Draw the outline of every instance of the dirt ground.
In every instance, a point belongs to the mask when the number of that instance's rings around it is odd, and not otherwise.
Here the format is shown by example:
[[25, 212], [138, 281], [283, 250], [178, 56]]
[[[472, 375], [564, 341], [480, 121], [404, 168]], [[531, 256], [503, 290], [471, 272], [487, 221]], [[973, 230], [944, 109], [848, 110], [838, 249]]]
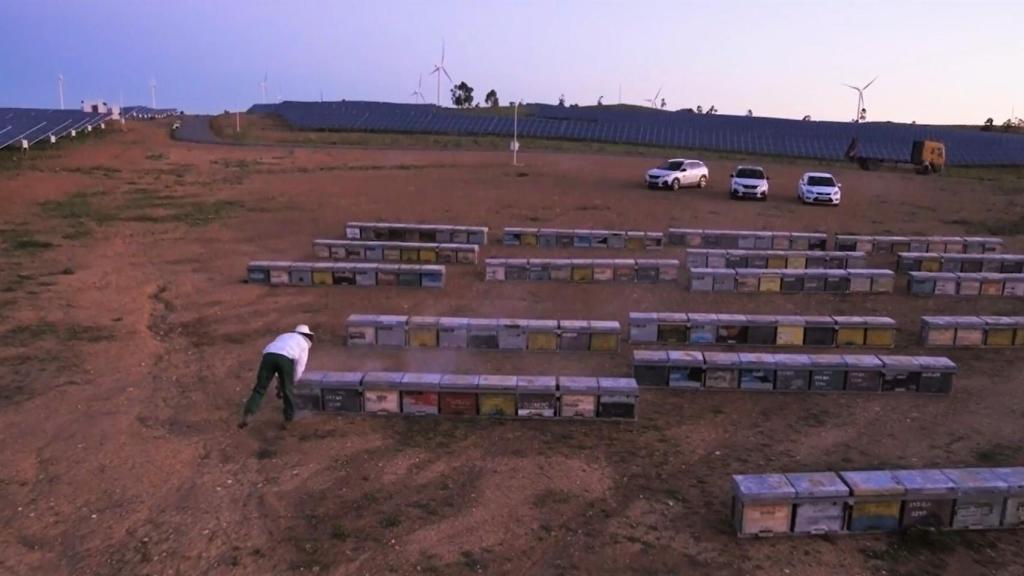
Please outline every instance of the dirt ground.
[[[276, 574], [306, 571], [334, 574], [1024, 574], [1020, 532], [738, 540], [729, 526], [729, 474], [753, 472], [1024, 464], [1022, 351], [949, 351], [962, 370], [951, 396], [642, 392], [639, 422], [498, 421], [308, 415], [283, 433], [278, 402], [271, 397], [246, 431], [234, 427], [263, 347], [276, 334], [306, 322], [322, 335], [311, 356], [310, 369], [376, 369], [559, 375], [628, 375], [629, 347], [616, 354], [347, 350], [342, 323], [350, 312], [620, 320], [631, 311], [663, 311], [888, 315], [900, 322], [899, 350], [915, 354], [918, 319], [923, 314], [1024, 314], [1022, 302], [1003, 299], [885, 296], [691, 294], [681, 285], [483, 283], [482, 266], [449, 266], [449, 284], [441, 291], [396, 288], [273, 288], [243, 283], [248, 259], [310, 259], [312, 238], [340, 238], [348, 219], [490, 225], [493, 238], [483, 255], [536, 256], [565, 253], [495, 245], [504, 225], [657, 230], [679, 227], [913, 234], [1002, 233], [1011, 252], [1024, 252], [1024, 179], [1003, 172], [967, 179], [839, 170], [845, 199], [841, 208], [803, 207], [795, 200], [795, 181], [811, 164], [795, 161], [767, 162], [774, 191], [769, 203], [732, 203], [724, 191], [731, 163], [709, 160], [713, 183], [706, 191], [652, 192], [641, 186], [642, 172], [660, 158], [531, 153], [527, 141], [517, 169], [499, 152], [233, 147], [172, 142], [165, 123], [137, 123], [101, 136], [0, 164], [0, 366], [6, 376], [0, 386], [0, 574]], [[657, 257], [683, 257], [672, 248]]]

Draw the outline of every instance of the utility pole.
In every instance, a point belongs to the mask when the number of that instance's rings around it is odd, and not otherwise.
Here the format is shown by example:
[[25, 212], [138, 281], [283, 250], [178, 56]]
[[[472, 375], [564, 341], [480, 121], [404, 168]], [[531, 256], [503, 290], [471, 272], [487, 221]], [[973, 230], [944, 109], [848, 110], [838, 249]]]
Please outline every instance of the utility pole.
[[514, 133], [513, 140], [511, 144], [511, 148], [513, 152], [513, 165], [518, 167], [517, 156], [519, 145], [517, 135], [518, 107], [518, 100], [514, 104]]

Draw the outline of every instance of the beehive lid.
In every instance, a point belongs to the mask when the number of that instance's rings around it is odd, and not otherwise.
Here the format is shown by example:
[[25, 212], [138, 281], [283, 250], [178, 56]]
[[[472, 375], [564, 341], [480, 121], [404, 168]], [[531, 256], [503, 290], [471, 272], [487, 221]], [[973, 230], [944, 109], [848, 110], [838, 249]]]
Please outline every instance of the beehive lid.
[[563, 376], [558, 378], [558, 389], [564, 394], [597, 394], [600, 390], [598, 378], [594, 377], [585, 377]]
[[795, 497], [796, 491], [784, 474], [747, 474], [745, 475], [733, 475], [732, 478], [736, 497], [742, 501], [769, 500], [787, 500]]
[[702, 267], [689, 268], [689, 272], [691, 276], [703, 276], [712, 275], [719, 269], [715, 269]]
[[799, 238], [818, 239], [827, 238], [827, 233], [813, 233], [799, 232], [790, 233], [791, 238]]
[[835, 319], [830, 316], [818, 315], [816, 316], [804, 316], [803, 318], [805, 326], [814, 327], [834, 327], [836, 323]]
[[885, 372], [914, 371], [920, 370], [920, 366], [914, 357], [910, 356], [898, 356], [886, 355], [876, 357], [883, 363]]
[[504, 234], [518, 234], [536, 232], [539, 230], [535, 228], [506, 227], [504, 230]]
[[468, 329], [477, 329], [496, 330], [498, 326], [498, 320], [493, 318], [468, 318]]
[[[861, 269], [848, 269], [846, 272], [851, 278], [856, 277], [875, 277], [880, 275], [879, 270], [869, 269]], [[851, 252], [846, 254], [852, 254]]]
[[578, 267], [593, 266], [594, 259], [569, 259], [568, 262], [574, 267]]
[[734, 368], [739, 366], [740, 360], [738, 353], [724, 352], [704, 352], [705, 365], [708, 367], [723, 368]]
[[983, 328], [986, 324], [985, 320], [979, 317], [967, 316], [963, 316], [961, 317], [955, 317], [955, 325], [959, 328]]
[[740, 367], [745, 369], [758, 368], [775, 368], [775, 355], [766, 353], [739, 353], [739, 357]]
[[963, 237], [955, 236], [935, 236], [930, 238], [930, 240], [938, 241], [946, 243], [961, 243], [965, 240]]
[[621, 324], [617, 321], [603, 321], [598, 320], [589, 322], [591, 332], [608, 333], [621, 333]]
[[306, 371], [296, 383], [296, 386], [303, 387], [319, 387], [327, 374], [325, 371]]
[[652, 261], [655, 262], [661, 267], [679, 267], [681, 263], [678, 259], [666, 259], [656, 259]]
[[963, 240], [967, 242], [978, 243], [989, 243], [1002, 244], [1003, 242], [1002, 238], [992, 237], [964, 237]]
[[409, 390], [437, 390], [443, 375], [439, 373], [427, 373], [409, 372], [404, 375], [401, 384], [402, 389]]
[[687, 254], [706, 255], [713, 252], [720, 252], [717, 250], [706, 249], [698, 248], [688, 248], [684, 251]]
[[904, 242], [909, 241], [909, 238], [904, 236], [876, 236], [875, 239], [876, 241], [893, 242], [891, 243], [900, 242]]
[[505, 329], [523, 329], [528, 325], [528, 320], [522, 319], [506, 318], [498, 320], [499, 327]]
[[674, 262], [678, 265], [678, 261], [655, 259], [636, 259], [636, 265], [639, 267], [657, 267], [664, 262]]
[[727, 325], [747, 325], [747, 316], [739, 314], [717, 314], [718, 324]]
[[544, 264], [543, 259], [530, 260], [528, 259], [505, 259], [505, 266], [512, 266], [525, 267], [532, 262]]
[[667, 352], [663, 350], [633, 350], [633, 358], [634, 364], [667, 364], [669, 356]]
[[554, 331], [558, 329], [559, 322], [556, 320], [527, 320], [527, 331]]
[[908, 496], [912, 494], [927, 495], [952, 495], [956, 493], [957, 485], [939, 470], [926, 469], [922, 470], [897, 470], [892, 472], [897, 481], [906, 488]]
[[849, 327], [864, 327], [867, 323], [863, 317], [855, 316], [832, 316], [838, 328]]
[[378, 325], [391, 327], [396, 326], [405, 325], [408, 320], [408, 316], [396, 315], [378, 315], [377, 318]]
[[781, 326], [802, 326], [806, 325], [806, 321], [804, 317], [800, 316], [784, 315], [775, 317], [777, 318], [777, 324]]
[[363, 386], [367, 388], [377, 388], [398, 389], [401, 385], [402, 380], [404, 376], [404, 372], [367, 372], [363, 379]]
[[420, 327], [436, 327], [439, 323], [439, 317], [431, 316], [413, 316], [408, 319], [408, 324], [411, 328], [413, 326]]
[[895, 320], [889, 317], [873, 316], [866, 317], [862, 317], [863, 321], [868, 327], [877, 328], [894, 328], [897, 324]]
[[615, 264], [616, 260], [614, 259], [593, 259], [591, 262], [595, 268], [613, 268]]
[[880, 370], [885, 366], [883, 362], [879, 357], [872, 355], [843, 355], [843, 359], [850, 368], [861, 370], [868, 369], [876, 369]]
[[769, 326], [773, 326], [777, 324], [777, 317], [773, 315], [764, 315], [758, 314], [756, 315], [746, 315], [746, 323], [750, 325]]
[[485, 266], [497, 266], [506, 264], [507, 260], [503, 258], [485, 258]]
[[670, 366], [692, 367], [704, 365], [704, 358], [703, 353], [694, 351], [667, 351], [668, 361]]
[[957, 365], [947, 357], [925, 356], [918, 356], [914, 358], [922, 371], [927, 371], [950, 372], [955, 373], [958, 369]]
[[812, 365], [811, 356], [802, 354], [774, 354], [774, 361], [776, 369], [810, 369]]
[[926, 327], [943, 328], [956, 327], [958, 317], [942, 316], [923, 316], [921, 319], [921, 324]]
[[560, 232], [565, 232], [564, 230], [553, 228], [540, 228], [538, 231], [539, 234], [549, 235], [553, 234], [557, 234]]
[[365, 374], [361, 372], [327, 372], [321, 383], [321, 387], [328, 388], [357, 389], [361, 386]]
[[906, 488], [898, 482], [891, 471], [843, 471], [838, 473], [841, 478], [850, 488], [853, 496], [882, 496], [901, 495], [906, 492]]
[[668, 230], [670, 234], [703, 234], [704, 230], [700, 229], [693, 229], [673, 228], [669, 228]]
[[1024, 467], [1005, 467], [991, 469], [995, 474], [1006, 483], [1010, 492], [1016, 494], [1024, 493]]
[[1018, 326], [1018, 322], [1014, 317], [998, 316], [981, 316], [980, 319], [988, 326], [1013, 327]]
[[554, 393], [556, 389], [557, 385], [556, 377], [552, 376], [517, 376], [517, 392], [540, 393]]
[[478, 386], [481, 391], [506, 391], [510, 392], [515, 391], [517, 382], [517, 376], [501, 375], [480, 375], [478, 381]]
[[461, 317], [442, 317], [437, 320], [440, 328], [467, 328], [470, 319]]
[[634, 378], [602, 377], [598, 378], [600, 390], [601, 394], [627, 396], [639, 396], [639, 388]]
[[310, 266], [311, 269], [315, 271], [326, 271], [333, 270], [334, 266], [333, 263], [327, 263], [321, 262], [319, 263], [315, 263]]
[[718, 314], [698, 313], [688, 313], [688, 322], [693, 325], [717, 324]]
[[643, 324], [656, 322], [659, 318], [659, 313], [649, 312], [629, 312], [629, 322], [632, 324]]
[[379, 324], [379, 315], [357, 314], [350, 314], [346, 321], [347, 324], [353, 326], [374, 326]]
[[446, 374], [442, 376], [439, 386], [441, 390], [455, 390], [459, 391], [466, 390], [477, 390], [480, 376], [465, 374]]
[[560, 330], [574, 332], [581, 332], [589, 330], [589, 322], [581, 320], [558, 320], [558, 326]]
[[[812, 368], [819, 369], [840, 369], [848, 367], [849, 364], [845, 356], [837, 354], [813, 354], [809, 356]], [[881, 367], [880, 361], [877, 367]]]
[[803, 498], [844, 497], [850, 495], [850, 488], [833, 472], [813, 472], [809, 473], [789, 473], [784, 475], [796, 491], [796, 497]]
[[714, 269], [711, 271], [714, 276], [735, 277], [738, 270], [728, 269]]
[[824, 276], [832, 278], [838, 278], [849, 277], [849, 272], [844, 269], [825, 269], [827, 270], [815, 271], [815, 272], [821, 272]]
[[615, 267], [621, 268], [626, 267], [635, 267], [635, 260], [629, 259], [614, 259], [612, 260], [614, 268]]
[[1007, 492], [1009, 487], [1003, 479], [991, 469], [983, 468], [962, 468], [960, 469], [941, 469], [942, 473], [955, 483], [961, 493], [996, 492]]

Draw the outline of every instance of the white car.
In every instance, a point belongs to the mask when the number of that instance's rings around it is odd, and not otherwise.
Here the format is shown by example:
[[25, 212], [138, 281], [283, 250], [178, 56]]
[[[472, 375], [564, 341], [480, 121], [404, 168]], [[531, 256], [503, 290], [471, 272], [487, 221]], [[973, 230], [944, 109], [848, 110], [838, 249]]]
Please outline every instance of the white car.
[[733, 174], [731, 174], [730, 193], [730, 197], [738, 199], [747, 198], [752, 198], [760, 200], [767, 200], [769, 186], [768, 181], [769, 179], [764, 172], [763, 168], [755, 166], [738, 166]]
[[804, 174], [798, 183], [797, 195], [800, 200], [807, 204], [818, 204], [839, 205], [841, 200], [841, 186], [831, 174], [825, 173], [810, 172]]
[[676, 190], [685, 186], [695, 186], [699, 188], [706, 188], [709, 178], [709, 172], [704, 163], [696, 160], [680, 159], [670, 159], [658, 167], [647, 172], [645, 178], [646, 185], [650, 188], [669, 188]]

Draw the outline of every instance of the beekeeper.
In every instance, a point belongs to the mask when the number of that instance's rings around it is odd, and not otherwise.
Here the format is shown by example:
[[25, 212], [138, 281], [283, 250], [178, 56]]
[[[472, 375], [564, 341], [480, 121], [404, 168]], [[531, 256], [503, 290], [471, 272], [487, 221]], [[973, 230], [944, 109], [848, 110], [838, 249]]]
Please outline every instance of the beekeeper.
[[248, 424], [248, 419], [257, 412], [271, 382], [276, 374], [278, 378], [278, 396], [282, 399], [285, 425], [293, 420], [295, 411], [294, 394], [294, 383], [301, 378], [307, 363], [309, 351], [314, 340], [314, 334], [306, 324], [300, 324], [292, 331], [280, 335], [264, 348], [257, 374], [256, 383], [251, 394], [244, 407], [242, 418], [237, 426], [244, 429]]

